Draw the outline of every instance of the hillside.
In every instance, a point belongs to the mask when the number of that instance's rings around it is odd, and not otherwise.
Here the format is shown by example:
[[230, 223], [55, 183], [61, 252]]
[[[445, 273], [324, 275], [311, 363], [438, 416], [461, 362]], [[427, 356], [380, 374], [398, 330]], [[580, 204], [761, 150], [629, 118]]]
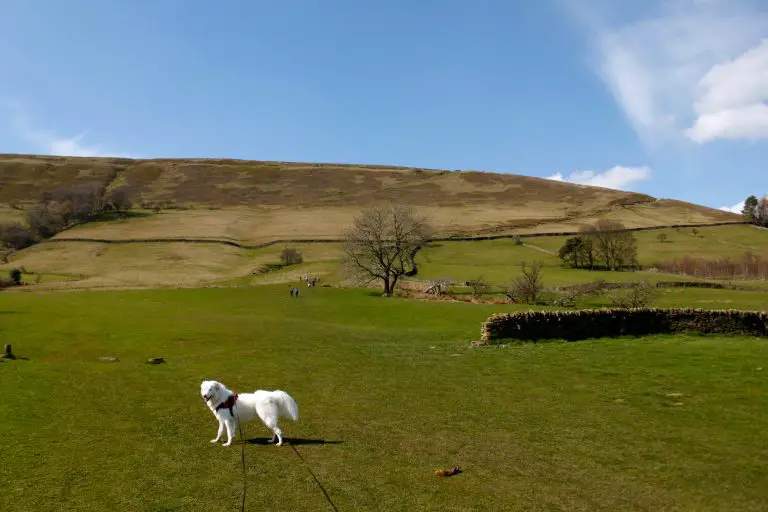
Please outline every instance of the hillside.
[[658, 200], [646, 195], [571, 184], [526, 176], [470, 171], [442, 171], [397, 167], [198, 159], [168, 159], [142, 160], [11, 155], [0, 155], [0, 219], [19, 217], [19, 213], [8, 205], [30, 203], [56, 187], [95, 181], [111, 187], [130, 186], [139, 206], [163, 208], [151, 215], [119, 223], [92, 224], [71, 230], [59, 236], [113, 239], [140, 238], [221, 238], [256, 244], [279, 239], [336, 238], [361, 207], [393, 199], [419, 207], [442, 235], [464, 235], [511, 232], [548, 232], [568, 230], [603, 216], [618, 219], [630, 227], [658, 226], [679, 223], [703, 223], [739, 220], [737, 215], [674, 200]]
[[[84, 224], [62, 232], [51, 240], [16, 253], [0, 269], [23, 266], [40, 276], [43, 288], [100, 287], [192, 286], [208, 283], [260, 283], [293, 281], [304, 272], [324, 275], [331, 281], [339, 278], [340, 247], [336, 244], [296, 244], [296, 240], [337, 240], [362, 207], [392, 199], [415, 206], [430, 219], [440, 237], [551, 233], [575, 230], [599, 218], [614, 218], [634, 228], [741, 221], [739, 216], [676, 200], [659, 200], [645, 195], [577, 185], [524, 176], [471, 171], [443, 171], [396, 167], [189, 159], [134, 160], [110, 158], [73, 158], [13, 155], [0, 155], [0, 222], [23, 219], [23, 209], [57, 187], [97, 181], [109, 188], [128, 186], [133, 190], [135, 213], [127, 219]], [[286, 240], [305, 254], [305, 263], [284, 273], [254, 274], [260, 265], [276, 261]], [[450, 263], [472, 269], [472, 260], [496, 246], [480, 244], [459, 252], [466, 255]], [[729, 227], [745, 244], [754, 238], [747, 226]], [[183, 241], [226, 241], [245, 246], [275, 245], [260, 248], [218, 244], [190, 244]], [[718, 234], [716, 244], [740, 255], [746, 246], [723, 245]], [[686, 254], [690, 243], [674, 245], [678, 254]], [[505, 252], [494, 265], [504, 266], [510, 255]], [[131, 241], [140, 243], [112, 244], [108, 241]], [[430, 264], [423, 268], [430, 275]]]

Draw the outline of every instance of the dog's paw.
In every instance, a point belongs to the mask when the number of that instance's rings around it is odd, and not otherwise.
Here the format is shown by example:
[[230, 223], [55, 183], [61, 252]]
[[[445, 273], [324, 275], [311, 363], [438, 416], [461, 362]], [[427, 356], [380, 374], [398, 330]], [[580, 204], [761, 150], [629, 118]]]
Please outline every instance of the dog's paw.
[[210, 443], [215, 443], [219, 442], [219, 439], [212, 439], [211, 438]]
[[227, 447], [231, 446], [231, 442], [227, 442], [222, 445], [223, 447]]

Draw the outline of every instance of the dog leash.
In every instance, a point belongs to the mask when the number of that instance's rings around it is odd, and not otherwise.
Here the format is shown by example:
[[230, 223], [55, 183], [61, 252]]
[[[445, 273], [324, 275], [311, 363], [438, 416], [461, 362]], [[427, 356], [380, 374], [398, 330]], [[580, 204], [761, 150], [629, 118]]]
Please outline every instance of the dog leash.
[[[322, 484], [307, 463], [294, 444], [291, 443], [290, 445], [294, 452], [303, 464], [309, 473], [315, 481], [323, 494], [327, 502], [335, 512], [339, 512], [339, 511]], [[241, 506], [241, 512], [245, 512], [245, 506], [247, 490], [247, 480], [245, 464], [245, 442], [243, 436], [241, 423], [238, 421], [238, 426], [240, 434], [241, 446], [241, 456], [243, 480], [243, 494]]]
[[239, 432], [240, 430], [241, 448], [241, 459], [242, 463], [243, 483], [243, 494], [241, 508], [241, 512], [245, 512], [245, 507], [247, 487], [247, 481], [245, 463], [245, 442], [243, 436], [242, 429], [242, 425], [238, 421]]
[[295, 445], [291, 443], [290, 445], [294, 452], [302, 462], [309, 473], [313, 478], [317, 484], [324, 496], [326, 500], [331, 507], [335, 512], [339, 512], [338, 509], [333, 502], [322, 484], [297, 449]]

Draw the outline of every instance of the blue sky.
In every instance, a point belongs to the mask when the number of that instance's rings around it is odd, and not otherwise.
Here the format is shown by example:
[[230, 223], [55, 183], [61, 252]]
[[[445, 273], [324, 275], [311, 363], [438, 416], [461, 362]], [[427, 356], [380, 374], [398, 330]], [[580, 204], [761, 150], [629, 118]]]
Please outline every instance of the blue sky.
[[96, 156], [119, 155], [142, 157], [228, 157], [245, 159], [385, 164], [508, 172], [637, 191], [719, 207], [735, 205], [747, 195], [768, 193], [768, 2], [755, 0], [625, 0], [433, 1], [287, 0], [283, 2], [170, 0], [0, 0], [0, 152]]

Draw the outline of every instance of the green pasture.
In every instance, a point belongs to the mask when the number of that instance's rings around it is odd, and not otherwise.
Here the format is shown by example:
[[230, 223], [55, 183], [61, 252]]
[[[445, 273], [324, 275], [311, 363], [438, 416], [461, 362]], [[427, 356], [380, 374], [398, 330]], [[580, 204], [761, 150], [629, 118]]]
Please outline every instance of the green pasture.
[[[283, 388], [299, 402], [300, 422], [283, 424], [289, 446], [264, 445], [269, 430], [255, 422], [244, 427], [248, 511], [332, 511], [309, 470], [313, 472], [338, 510], [439, 511], [491, 510], [594, 511], [638, 510], [759, 511], [768, 499], [768, 452], [764, 441], [768, 423], [768, 345], [765, 340], [740, 337], [664, 336], [468, 349], [469, 341], [478, 338], [481, 321], [492, 313], [513, 310], [519, 306], [475, 305], [381, 298], [365, 290], [303, 289], [300, 299], [291, 299], [284, 284], [251, 288], [51, 293], [0, 292], [0, 338], [26, 360], [0, 362], [1, 507], [3, 511], [86, 510], [239, 511], [243, 483], [240, 444], [227, 449], [209, 444], [217, 425], [198, 393], [202, 379], [219, 379], [237, 391]], [[719, 307], [717, 290], [676, 290], [659, 298], [663, 304]], [[766, 308], [765, 300], [752, 292], [728, 291], [740, 307]], [[437, 478], [434, 469], [458, 465], [464, 472], [451, 478]], [[149, 356], [164, 356], [166, 365], [143, 364]], [[99, 356], [116, 356], [119, 362], [99, 362]]]

